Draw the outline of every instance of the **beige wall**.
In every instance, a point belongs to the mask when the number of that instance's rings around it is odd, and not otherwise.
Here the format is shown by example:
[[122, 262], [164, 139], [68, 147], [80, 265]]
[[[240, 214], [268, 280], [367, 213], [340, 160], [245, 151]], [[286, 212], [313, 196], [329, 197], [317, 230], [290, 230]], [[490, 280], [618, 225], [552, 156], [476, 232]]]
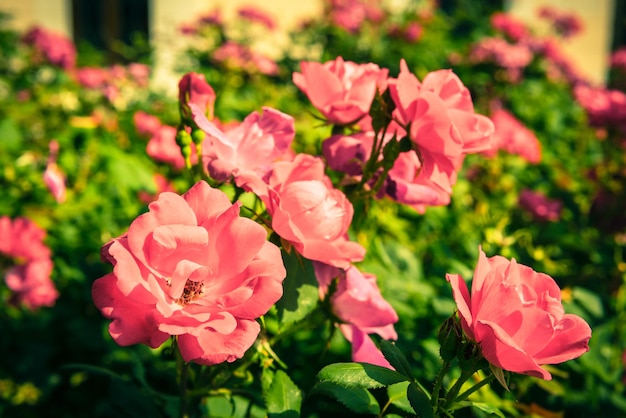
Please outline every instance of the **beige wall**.
[[[322, 9], [322, 0], [269, 0], [262, 2], [251, 0], [149, 0], [150, 10], [152, 17], [151, 34], [157, 45], [155, 83], [171, 91], [171, 78], [177, 76], [170, 71], [177, 52], [184, 47], [184, 40], [177, 34], [177, 28], [181, 23], [190, 21], [199, 14], [219, 7], [226, 18], [236, 16], [236, 10], [243, 4], [253, 4], [265, 10], [275, 17], [280, 26], [285, 29], [291, 28], [304, 17], [320, 13]], [[574, 11], [584, 20], [584, 30], [582, 34], [564, 43], [565, 53], [575, 62], [581, 73], [597, 84], [603, 83], [606, 77], [610, 47], [614, 0], [508, 0], [511, 12], [532, 25], [536, 25], [538, 21], [536, 12], [541, 5], [549, 5], [563, 11]], [[70, 36], [72, 32], [71, 15], [71, 0], [0, 0], [0, 10], [8, 12], [14, 16], [13, 27], [23, 30], [34, 24], [39, 24]], [[270, 51], [273, 44], [279, 44], [287, 40], [277, 36], [261, 40]]]
[[611, 43], [614, 11], [614, 0], [509, 0], [510, 10], [509, 11], [540, 31], [548, 29], [542, 25], [537, 17], [537, 12], [542, 5], [548, 5], [560, 11], [575, 12], [581, 19], [583, 23], [583, 31], [571, 39], [563, 41], [562, 44], [565, 54], [574, 62], [580, 73], [596, 84], [604, 84], [606, 80]]

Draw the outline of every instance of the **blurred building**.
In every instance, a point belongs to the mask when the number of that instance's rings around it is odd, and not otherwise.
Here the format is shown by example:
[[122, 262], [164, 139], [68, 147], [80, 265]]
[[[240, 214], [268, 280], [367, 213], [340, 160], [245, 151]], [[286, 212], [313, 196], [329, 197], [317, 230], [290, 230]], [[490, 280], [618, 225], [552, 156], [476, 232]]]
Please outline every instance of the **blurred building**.
[[[183, 46], [184, 40], [177, 33], [179, 25], [191, 21], [200, 14], [219, 7], [226, 18], [234, 16], [237, 8], [245, 4], [253, 4], [274, 15], [283, 29], [288, 29], [303, 18], [321, 12], [323, 0], [311, 0], [300, 2], [289, 0], [274, 0], [262, 3], [251, 0], [187, 0], [183, 2], [172, 0], [0, 0], [0, 10], [15, 16], [12, 25], [17, 29], [26, 29], [35, 23], [67, 35], [77, 41], [86, 40], [95, 46], [109, 51], [109, 59], [113, 61], [125, 58], [123, 52], [115, 48], [117, 39], [128, 44], [136, 34], [143, 34], [155, 50], [154, 60], [155, 68], [154, 78], [156, 85], [168, 86], [172, 75], [171, 70], [176, 54]], [[559, 10], [577, 13], [583, 24], [583, 33], [563, 43], [565, 51], [578, 67], [582, 74], [596, 84], [605, 83], [608, 66], [608, 56], [613, 49], [626, 44], [626, 0], [507, 0], [508, 10], [532, 26], [537, 22], [537, 10], [542, 6], [550, 6]]]

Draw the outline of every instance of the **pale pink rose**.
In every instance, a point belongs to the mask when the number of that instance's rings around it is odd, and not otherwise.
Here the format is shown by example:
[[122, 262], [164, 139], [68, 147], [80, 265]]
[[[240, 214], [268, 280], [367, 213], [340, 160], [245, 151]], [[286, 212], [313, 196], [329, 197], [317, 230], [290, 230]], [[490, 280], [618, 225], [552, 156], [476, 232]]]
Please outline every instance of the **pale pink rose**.
[[13, 262], [4, 273], [7, 286], [12, 290], [13, 294], [10, 299], [10, 303], [17, 305], [23, 305], [32, 310], [45, 306], [53, 306], [59, 295], [50, 277], [53, 268], [53, 264], [50, 257], [50, 250], [43, 242], [46, 232], [27, 218], [17, 218], [13, 220], [3, 215], [0, 219], [0, 253], [3, 257], [7, 257]]
[[591, 336], [591, 329], [583, 319], [575, 315], [565, 314], [561, 301], [561, 291], [551, 276], [536, 272], [530, 268], [500, 256], [487, 258], [481, 248], [472, 284], [471, 297], [465, 282], [458, 274], [447, 274], [458, 309], [463, 329], [468, 338], [478, 343], [485, 358], [492, 364], [505, 370], [551, 380], [551, 374], [540, 365], [560, 363], [580, 356], [589, 350], [588, 342]]
[[187, 121], [191, 121], [191, 116], [190, 105], [192, 104], [198, 107], [199, 111], [211, 118], [213, 117], [213, 109], [216, 95], [212, 87], [207, 83], [204, 75], [192, 72], [184, 75], [179, 82], [179, 104], [181, 112], [181, 116]]
[[267, 240], [265, 229], [253, 221], [239, 216], [240, 203], [232, 204], [224, 193], [201, 181], [197, 183], [183, 195], [165, 192], [149, 205], [149, 211], [133, 221], [127, 233], [107, 243], [103, 248], [103, 258], [114, 265], [113, 272], [95, 280], [92, 289], [92, 296], [95, 304], [106, 318], [112, 319], [109, 330], [114, 340], [122, 346], [142, 343], [154, 348], [159, 346], [171, 336], [177, 336], [178, 347], [184, 360], [209, 365], [233, 361], [241, 357], [254, 342], [260, 330], [256, 319], [267, 312], [282, 295], [282, 282], [286, 274], [279, 249]]
[[[288, 152], [295, 135], [294, 121], [293, 117], [272, 108], [264, 107], [262, 115], [255, 111], [247, 116], [241, 124], [222, 135], [217, 136], [211, 135], [212, 129], [207, 129], [210, 140], [203, 148], [203, 161], [208, 163], [208, 171], [213, 178], [220, 181], [225, 181], [232, 177], [238, 185], [240, 175], [251, 174], [262, 178], [271, 168], [271, 164], [282, 157]], [[201, 128], [206, 127], [208, 121], [201, 113], [194, 117], [197, 125]]]
[[142, 136], [150, 137], [155, 134], [162, 125], [160, 121], [157, 117], [142, 111], [136, 111], [133, 116], [133, 120], [137, 133]]
[[378, 89], [381, 93], [386, 87], [387, 69], [381, 69], [374, 63], [359, 64], [349, 61], [345, 61], [340, 56], [336, 60], [323, 63], [301, 61], [301, 73], [295, 72], [292, 77], [295, 85], [306, 94], [311, 102], [331, 124], [345, 125], [354, 123], [368, 114], [372, 102]]
[[498, 150], [502, 150], [508, 153], [519, 155], [528, 162], [535, 164], [541, 162], [541, 145], [534, 133], [526, 127], [510, 113], [503, 109], [497, 109], [491, 114], [491, 119], [495, 126], [495, 131], [492, 138], [493, 148], [482, 153], [484, 155], [490, 157], [495, 156]]
[[341, 321], [339, 326], [346, 339], [352, 343], [353, 361], [361, 361], [392, 368], [367, 334], [377, 334], [387, 340], [397, 340], [397, 334], [393, 325], [398, 321], [398, 317], [392, 306], [383, 298], [376, 283], [375, 275], [361, 273], [356, 267], [350, 266], [346, 271], [323, 263], [315, 262], [313, 264], [319, 286], [321, 299], [325, 299], [332, 282], [336, 281], [335, 292], [330, 296], [331, 308], [335, 316]]
[[262, 199], [272, 219], [272, 229], [282, 238], [292, 244], [299, 253], [309, 259], [323, 262], [341, 268], [347, 268], [351, 262], [363, 260], [365, 249], [357, 243], [349, 241], [347, 234], [353, 215], [353, 206], [342, 192], [334, 188], [331, 181], [324, 173], [324, 162], [319, 158], [304, 154], [297, 154], [293, 161], [280, 161], [275, 163], [272, 170], [261, 180], [253, 176], [241, 179], [241, 186], [253, 192]]
[[[176, 136], [177, 132], [176, 128], [166, 125], [161, 125], [152, 136], [148, 143], [146, 148], [147, 154], [155, 160], [172, 165], [175, 169], [180, 170], [185, 167], [185, 162], [180, 149], [176, 142]], [[191, 158], [192, 165], [196, 163], [198, 158], [195, 149], [195, 144], [191, 143], [191, 147], [192, 151]]]
[[531, 213], [536, 220], [554, 222], [559, 220], [561, 215], [562, 205], [560, 201], [547, 198], [546, 196], [539, 192], [535, 192], [528, 189], [523, 189], [520, 194], [518, 202], [520, 206]]

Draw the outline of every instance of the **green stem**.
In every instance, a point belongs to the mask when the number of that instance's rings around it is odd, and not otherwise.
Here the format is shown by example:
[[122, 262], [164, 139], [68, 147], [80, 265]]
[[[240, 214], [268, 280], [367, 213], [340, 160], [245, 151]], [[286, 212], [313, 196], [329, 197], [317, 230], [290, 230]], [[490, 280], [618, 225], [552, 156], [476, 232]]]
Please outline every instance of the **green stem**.
[[177, 340], [173, 338], [172, 345], [172, 349], [176, 358], [177, 375], [179, 386], [179, 418], [188, 418], [188, 391], [187, 387], [189, 371], [189, 364], [185, 362], [177, 346]]
[[476, 370], [472, 369], [470, 370], [464, 370], [459, 377], [455, 383], [446, 396], [446, 401], [444, 405], [444, 409], [448, 409], [452, 405], [456, 399], [459, 392], [463, 384], [474, 374]]
[[451, 366], [451, 362], [445, 360], [435, 382], [432, 393], [431, 400], [432, 407], [437, 407], [439, 398], [439, 393], [441, 389], [445, 375], [449, 372]]
[[466, 399], [472, 394], [484, 386], [490, 383], [495, 379], [495, 376], [496, 375], [492, 374], [487, 377], [473, 386], [469, 389], [462, 393], [454, 399], [454, 402], [460, 402]]

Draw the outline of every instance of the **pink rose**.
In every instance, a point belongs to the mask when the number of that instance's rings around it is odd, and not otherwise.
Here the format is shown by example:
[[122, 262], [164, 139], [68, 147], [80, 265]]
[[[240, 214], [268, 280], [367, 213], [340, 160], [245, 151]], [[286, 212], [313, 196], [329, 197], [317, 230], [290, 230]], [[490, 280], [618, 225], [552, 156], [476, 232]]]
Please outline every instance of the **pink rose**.
[[198, 107], [199, 111], [210, 118], [213, 118], [213, 108], [216, 97], [214, 90], [206, 81], [205, 75], [191, 72], [184, 75], [179, 82], [179, 104], [181, 111], [181, 116], [186, 120], [191, 121], [191, 112], [188, 105], [193, 104]]
[[324, 173], [324, 164], [321, 159], [305, 154], [298, 154], [292, 162], [277, 162], [269, 173], [262, 180], [252, 176], [241, 179], [242, 187], [252, 191], [262, 199], [272, 219], [272, 228], [281, 237], [292, 244], [300, 254], [309, 259], [323, 262], [341, 268], [347, 268], [351, 262], [363, 260], [365, 249], [360, 245], [348, 240], [347, 232], [353, 217], [353, 206], [342, 192], [334, 188], [330, 180]]
[[10, 303], [17, 305], [22, 304], [32, 310], [36, 309], [42, 306], [53, 306], [59, 295], [50, 277], [53, 267], [49, 249], [43, 242], [46, 232], [27, 218], [19, 218], [12, 220], [5, 216], [0, 218], [0, 255], [9, 257], [12, 263], [5, 272], [5, 282], [13, 294], [10, 299]]
[[307, 95], [312, 104], [333, 124], [346, 125], [354, 123], [368, 114], [372, 102], [377, 90], [383, 91], [386, 87], [387, 69], [380, 69], [378, 65], [372, 63], [364, 64], [359, 64], [349, 61], [345, 61], [340, 56], [336, 60], [327, 62], [323, 64], [315, 62], [301, 62], [302, 73], [293, 73], [293, 83]]
[[162, 125], [160, 121], [157, 117], [142, 111], [136, 111], [133, 116], [133, 120], [136, 130], [139, 135], [149, 137], [155, 134]]
[[201, 129], [205, 128], [211, 139], [203, 148], [203, 155], [204, 161], [208, 161], [208, 169], [211, 176], [220, 181], [226, 181], [232, 176], [239, 185], [238, 179], [241, 174], [250, 173], [262, 177], [271, 169], [271, 163], [288, 153], [295, 134], [294, 122], [293, 117], [272, 108], [264, 107], [262, 114], [254, 112], [247, 116], [241, 124], [221, 135], [213, 135], [213, 128], [207, 128], [209, 122], [204, 115], [194, 113], [196, 122]]
[[321, 299], [324, 299], [332, 282], [336, 279], [337, 283], [335, 292], [330, 296], [331, 306], [334, 315], [341, 321], [340, 328], [346, 339], [352, 343], [353, 351], [352, 355], [353, 361], [361, 361], [392, 368], [385, 359], [368, 335], [375, 333], [386, 339], [398, 339], [393, 324], [398, 321], [398, 317], [392, 306], [383, 298], [377, 285], [375, 275], [361, 273], [354, 265], [344, 271], [326, 264], [315, 262], [314, 267], [319, 286]]
[[260, 327], [255, 319], [267, 312], [282, 295], [282, 282], [286, 274], [279, 249], [267, 240], [265, 229], [251, 220], [239, 216], [240, 202], [232, 205], [224, 193], [201, 181], [197, 183], [183, 195], [167, 192], [162, 193], [157, 200], [149, 205], [149, 211], [135, 219], [126, 234], [111, 241], [103, 247], [103, 257], [114, 265], [113, 272], [95, 281], [92, 288], [92, 296], [95, 304], [106, 318], [112, 319], [109, 330], [114, 340], [122, 346], [142, 343], [154, 348], [160, 345], [172, 335], [177, 337], [178, 346], [184, 360], [210, 365], [241, 358], [257, 337]]
[[465, 281], [458, 274], [447, 274], [459, 312], [463, 329], [467, 336], [479, 344], [483, 355], [491, 364], [506, 370], [550, 380], [551, 374], [539, 366], [560, 363], [580, 356], [589, 349], [588, 342], [591, 336], [591, 329], [583, 319], [575, 315], [564, 313], [559, 287], [550, 276], [536, 272], [529, 267], [517, 264], [515, 260], [510, 261], [500, 256], [488, 258], [481, 249], [472, 284], [471, 298]]

